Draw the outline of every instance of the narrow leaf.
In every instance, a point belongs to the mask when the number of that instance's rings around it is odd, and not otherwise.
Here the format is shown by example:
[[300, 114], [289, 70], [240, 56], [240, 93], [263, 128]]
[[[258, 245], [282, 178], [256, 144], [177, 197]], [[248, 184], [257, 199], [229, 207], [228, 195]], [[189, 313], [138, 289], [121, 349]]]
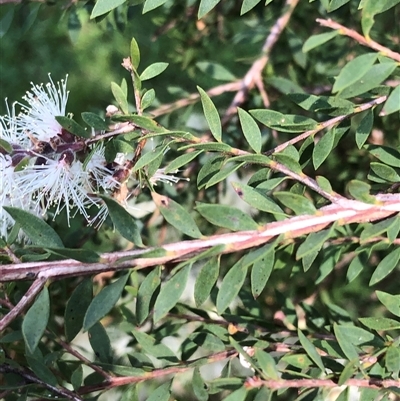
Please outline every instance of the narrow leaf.
[[246, 230], [256, 230], [258, 227], [257, 223], [249, 216], [240, 210], [236, 208], [222, 205], [203, 204], [197, 201], [196, 206], [196, 210], [207, 220], [211, 223], [218, 226], [227, 228], [233, 231]]
[[154, 202], [159, 209], [166, 221], [176, 228], [176, 229], [193, 238], [201, 238], [202, 235], [195, 222], [193, 218], [186, 209], [179, 204], [173, 200], [166, 196], [160, 195], [153, 191], [151, 194]]
[[141, 81], [143, 81], [151, 79], [159, 75], [164, 71], [165, 71], [169, 64], [164, 62], [159, 62], [152, 64], [145, 69], [140, 76]]
[[199, 7], [198, 13], [198, 17], [199, 19], [201, 18], [215, 7], [221, 0], [201, 0]]
[[261, 132], [257, 124], [251, 116], [244, 110], [238, 107], [238, 113], [240, 121], [241, 126], [245, 137], [250, 146], [256, 153], [260, 153], [261, 149]]
[[217, 281], [219, 275], [220, 257], [221, 256], [217, 256], [210, 259], [201, 269], [198, 275], [195, 283], [194, 292], [194, 296], [195, 302], [197, 307], [201, 306], [206, 300], [210, 294], [212, 289]]
[[390, 312], [399, 317], [400, 317], [400, 295], [392, 295], [388, 293], [381, 291], [376, 291], [376, 294], [379, 300]]
[[136, 309], [136, 317], [139, 325], [141, 325], [147, 318], [150, 312], [150, 309], [155, 301], [154, 297], [158, 288], [159, 288], [161, 281], [161, 267], [155, 267], [146, 277], [141, 284], [139, 288], [137, 296]]
[[217, 110], [215, 106], [208, 95], [203, 89], [198, 86], [197, 88], [200, 94], [202, 104], [205, 117], [208, 123], [211, 132], [214, 138], [219, 142], [221, 142], [222, 134], [222, 128], [220, 118]]
[[116, 99], [118, 105], [121, 110], [124, 114], [128, 114], [129, 113], [129, 109], [128, 104], [126, 93], [123, 91], [119, 85], [113, 82], [111, 84], [111, 90], [115, 99]]
[[330, 129], [332, 130], [327, 131], [316, 144], [314, 148], [312, 157], [313, 161], [314, 168], [316, 171], [327, 158], [333, 149], [335, 136], [335, 129]]
[[126, 2], [126, 0], [97, 0], [97, 1], [94, 7], [90, 16], [90, 19], [93, 19], [107, 13], [112, 10]]
[[41, 247], [49, 247], [62, 248], [63, 244], [60, 238], [53, 228], [51, 227], [45, 222], [40, 218], [26, 211], [17, 208], [4, 206], [4, 208], [17, 223], [19, 223], [22, 229], [27, 236], [32, 242], [32, 244]]
[[385, 103], [381, 112], [380, 111], [380, 116], [384, 116], [395, 112], [400, 110], [400, 85], [397, 85], [390, 94]]
[[349, 86], [355, 82], [368, 72], [377, 59], [378, 55], [377, 53], [369, 53], [357, 57], [352, 60], [348, 63], [344, 67], [339, 74], [332, 89], [332, 92], [335, 93], [340, 91]]
[[332, 39], [338, 35], [338, 31], [333, 31], [331, 32], [330, 32], [314, 35], [310, 37], [304, 42], [302, 50], [305, 53], [327, 42]]
[[357, 127], [355, 135], [356, 143], [359, 149], [361, 149], [363, 145], [364, 145], [370, 134], [372, 130], [374, 117], [373, 112], [370, 108], [366, 113]]
[[167, 0], [146, 0], [144, 5], [143, 8], [143, 14], [144, 14], [164, 4]]
[[130, 46], [130, 54], [132, 66], [136, 69], [138, 68], [140, 61], [140, 50], [137, 41], [134, 39], [136, 38], [132, 38]]
[[84, 319], [83, 326], [83, 330], [85, 331], [89, 330], [92, 326], [102, 319], [114, 306], [117, 302], [121, 296], [123, 290], [130, 275], [128, 271], [116, 281], [101, 290], [91, 302], [86, 312]]
[[381, 317], [372, 317], [368, 318], [360, 318], [358, 319], [362, 324], [371, 329], [379, 331], [397, 330], [400, 329], [400, 321], [395, 320], [393, 319]]
[[93, 295], [93, 287], [91, 279], [85, 279], [76, 287], [67, 303], [64, 314], [64, 329], [67, 342], [71, 342], [82, 328], [84, 317], [88, 307], [90, 305]]
[[26, 346], [31, 354], [33, 354], [40, 341], [41, 338], [45, 330], [49, 319], [50, 311], [50, 301], [47, 287], [45, 286], [41, 292], [40, 292], [35, 301], [26, 314], [22, 322], [22, 332]]
[[106, 204], [112, 221], [118, 231], [123, 237], [132, 242], [139, 247], [143, 246], [142, 239], [141, 241], [140, 233], [135, 220], [120, 204], [113, 199], [105, 195], [99, 195]]
[[315, 363], [323, 373], [325, 370], [325, 368], [321, 357], [317, 351], [317, 350], [313, 344], [301, 331], [302, 330], [298, 330], [298, 334], [300, 342], [304, 349], [307, 353], [308, 355]]
[[376, 268], [370, 280], [369, 285], [374, 285], [388, 276], [394, 269], [399, 267], [400, 253], [400, 247], [398, 247], [391, 252], [382, 259]]
[[173, 276], [162, 286], [159, 294], [155, 303], [154, 310], [154, 314], [153, 318], [155, 323], [165, 316], [176, 304], [181, 296], [186, 287], [187, 282], [192, 265], [188, 264], [179, 271]]
[[234, 299], [238, 294], [243, 284], [246, 277], [249, 265], [244, 263], [243, 264], [244, 256], [239, 261], [233, 265], [223, 279], [217, 296], [216, 304], [217, 310], [220, 315], [225, 311]]

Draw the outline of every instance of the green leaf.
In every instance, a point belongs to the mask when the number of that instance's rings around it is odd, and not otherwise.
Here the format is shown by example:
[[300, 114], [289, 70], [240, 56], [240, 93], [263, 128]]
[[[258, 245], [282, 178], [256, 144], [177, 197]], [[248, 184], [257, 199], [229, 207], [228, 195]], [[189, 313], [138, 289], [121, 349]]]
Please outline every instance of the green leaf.
[[283, 132], [295, 133], [310, 130], [316, 129], [318, 127], [318, 123], [314, 120], [300, 115], [286, 115], [272, 110], [260, 109], [256, 109], [254, 110], [250, 110], [250, 114], [263, 124], [273, 129]]
[[261, 0], [243, 0], [240, 13], [241, 17], [243, 15], [255, 7]]
[[371, 186], [365, 182], [364, 181], [356, 180], [352, 180], [347, 184], [347, 189], [350, 194], [354, 199], [362, 201], [362, 202], [374, 204], [376, 200], [374, 199], [376, 198], [370, 195]]
[[143, 245], [140, 235], [139, 229], [137, 226], [136, 221], [118, 202], [111, 198], [105, 195], [99, 195], [106, 205], [108, 209], [110, 217], [118, 232], [125, 238], [133, 243], [138, 247], [142, 247]]
[[85, 263], [94, 263], [99, 262], [100, 258], [99, 254], [89, 249], [78, 249], [56, 248], [43, 248], [47, 251], [56, 255], [58, 255], [68, 259], [73, 259]]
[[257, 124], [251, 116], [244, 110], [238, 107], [238, 113], [240, 121], [241, 126], [245, 137], [250, 146], [256, 153], [260, 153], [261, 149], [262, 140], [261, 136], [261, 132]]
[[200, 401], [207, 401], [209, 397], [204, 380], [202, 378], [198, 367], [196, 367], [193, 372], [192, 383], [192, 388], [197, 400]]
[[212, 142], [210, 143], [200, 143], [183, 146], [177, 150], [181, 151], [189, 149], [200, 149], [211, 152], [213, 151], [218, 152], [232, 153], [232, 147], [224, 143]]
[[226, 159], [225, 156], [217, 155], [210, 158], [204, 163], [199, 172], [197, 176], [197, 185], [199, 189], [205, 186], [211, 177], [217, 173], [222, 167]]
[[382, 317], [369, 317], [365, 318], [360, 318], [358, 319], [362, 324], [371, 329], [379, 331], [383, 331], [396, 330], [400, 329], [400, 322], [396, 320]]
[[350, 339], [351, 335], [349, 330], [350, 330], [356, 326], [343, 325], [339, 325], [334, 322], [334, 331], [335, 335], [340, 347], [347, 358], [350, 362], [354, 359], [358, 360], [359, 356], [357, 350], [354, 346]]
[[320, 96], [312, 95], [304, 93], [292, 93], [288, 95], [290, 99], [304, 109], [309, 111], [316, 112], [321, 112], [325, 114], [333, 115], [337, 116], [345, 114], [351, 114], [356, 106], [353, 102], [338, 97], [332, 96]]
[[148, 397], [146, 401], [168, 401], [170, 398], [171, 392], [170, 388], [171, 386], [171, 382], [166, 382], [151, 392], [150, 396]]
[[345, 65], [337, 77], [333, 86], [332, 91], [334, 93], [341, 91], [357, 81], [367, 73], [373, 65], [377, 59], [378, 55], [377, 53], [369, 53], [358, 56]]
[[348, 98], [357, 96], [369, 91], [373, 89], [383, 82], [386, 78], [387, 79], [397, 66], [397, 63], [393, 62], [383, 62], [385, 63], [376, 64], [371, 67], [366, 73], [355, 82], [341, 91], [339, 95], [343, 98]]
[[385, 365], [388, 371], [391, 372], [395, 372], [398, 378], [398, 376], [400, 368], [400, 350], [397, 345], [397, 347], [393, 345], [392, 345], [387, 348], [385, 358]]
[[88, 331], [89, 339], [90, 344], [96, 356], [101, 362], [106, 363], [112, 363], [112, 354], [111, 343], [106, 331], [100, 322], [96, 322]]
[[[221, 142], [222, 134], [222, 128], [220, 118], [217, 109], [208, 95], [203, 89], [197, 86], [198, 91], [199, 91], [203, 108], [204, 114], [209, 126], [211, 132], [216, 141]], [[200, 6], [201, 8], [201, 3]]]
[[314, 168], [316, 171], [326, 159], [332, 151], [334, 145], [335, 133], [335, 127], [325, 133], [318, 141], [313, 150], [313, 154], [312, 156]]
[[216, 256], [209, 259], [207, 263], [202, 267], [198, 275], [195, 283], [194, 292], [194, 299], [197, 307], [201, 306], [206, 300], [209, 296], [219, 276], [220, 256]]
[[368, 261], [368, 256], [367, 252], [360, 252], [353, 258], [348, 268], [346, 277], [347, 277], [348, 282], [350, 283], [364, 270], [367, 265]]
[[179, 204], [173, 200], [166, 196], [160, 195], [153, 191], [151, 194], [154, 202], [159, 209], [161, 213], [168, 223], [175, 227], [176, 229], [193, 238], [201, 238], [202, 235], [196, 224], [194, 220], [187, 210]]
[[264, 374], [267, 379], [275, 380], [279, 380], [280, 376], [274, 359], [270, 354], [264, 351], [259, 348], [255, 348], [255, 358], [257, 361], [260, 368]]
[[21, 328], [26, 346], [32, 355], [36, 349], [45, 330], [49, 319], [50, 311], [50, 304], [49, 293], [46, 285], [39, 294], [22, 321], [22, 326]]
[[12, 147], [7, 141], [0, 137], [0, 149], [4, 149], [5, 152], [11, 154], [13, 150]]
[[43, 381], [47, 384], [56, 387], [58, 384], [57, 379], [54, 374], [45, 363], [43, 358], [39, 357], [34, 357], [26, 353], [26, 359], [29, 366], [37, 377]]
[[285, 206], [293, 210], [296, 215], [311, 214], [315, 214], [316, 209], [312, 202], [307, 198], [303, 196], [294, 193], [286, 192], [274, 192], [274, 196]]
[[155, 93], [154, 89], [149, 89], [151, 90], [146, 91], [142, 97], [141, 100], [141, 105], [143, 110], [144, 110], [150, 106], [152, 106], [151, 105], [155, 99]]
[[372, 130], [374, 118], [373, 112], [370, 108], [363, 117], [356, 130], [355, 137], [358, 148], [361, 149], [363, 145], [364, 145], [370, 134]]
[[158, 62], [152, 64], [145, 69], [140, 76], [140, 80], [143, 81], [151, 79], [159, 75], [164, 71], [165, 71], [169, 64], [169, 63], [162, 62]]
[[[340, 386], [344, 386], [349, 379], [353, 377], [356, 370], [359, 364], [359, 357], [349, 360], [349, 361], [345, 366], [341, 373], [338, 381], [338, 385]], [[346, 390], [340, 394], [344, 394], [344, 397], [348, 397], [343, 399], [343, 401], [348, 401], [350, 399], [349, 395]], [[338, 397], [337, 401], [342, 401]]]
[[392, 113], [396, 112], [400, 110], [400, 85], [397, 85], [390, 94], [385, 103], [381, 112], [380, 111], [380, 116], [385, 116]]
[[400, 152], [393, 148], [385, 146], [377, 145], [366, 145], [364, 146], [368, 151], [368, 152], [385, 164], [389, 165], [393, 167], [400, 168]]
[[389, 9], [399, 3], [399, 0], [387, 0], [382, 2], [378, 2], [374, 0], [364, 0], [363, 2], [361, 23], [363, 32], [367, 39], [369, 38], [369, 33], [374, 23], [374, 19], [375, 15], [379, 14]]
[[220, 64], [206, 61], [196, 62], [196, 67], [197, 67], [210, 78], [217, 80], [230, 82], [236, 80], [237, 78], [229, 71], [223, 66]]
[[253, 297], [256, 298], [260, 295], [264, 288], [270, 276], [273, 269], [275, 258], [274, 252], [275, 248], [275, 244], [269, 244], [263, 247], [263, 252], [262, 257], [255, 261], [251, 271], [251, 289]]
[[256, 230], [258, 227], [257, 223], [249, 216], [240, 210], [236, 208], [223, 205], [204, 204], [196, 201], [196, 210], [207, 220], [211, 223], [218, 226], [227, 228], [233, 231], [248, 230]]
[[388, 182], [395, 183], [400, 182], [400, 177], [398, 173], [393, 168], [381, 163], [372, 162], [370, 165], [372, 171], [379, 177]]
[[369, 284], [370, 286], [374, 285], [382, 280], [388, 276], [396, 267], [399, 268], [400, 252], [400, 247], [398, 247], [391, 252], [382, 259], [376, 268], [370, 280]]
[[95, 5], [90, 16], [90, 19], [93, 19], [107, 13], [112, 10], [116, 8], [126, 2], [126, 0], [97, 0]]
[[55, 118], [58, 123], [66, 130], [70, 133], [76, 136], [84, 138], [90, 138], [91, 136], [90, 132], [88, 131], [76, 122], [70, 118], [63, 116], [56, 116]]
[[233, 188], [240, 198], [251, 206], [259, 210], [270, 213], [275, 214], [282, 216], [286, 216], [282, 209], [273, 201], [267, 196], [262, 193], [266, 191], [255, 189], [250, 186], [236, 182], [232, 182]]
[[146, 277], [141, 284], [139, 288], [137, 296], [136, 309], [136, 316], [138, 324], [141, 325], [146, 320], [155, 301], [155, 294], [161, 283], [161, 268], [162, 267], [158, 266], [151, 271]]
[[78, 365], [78, 366], [73, 372], [71, 376], [71, 383], [73, 387], [73, 388], [76, 392], [82, 385], [83, 381], [83, 372], [82, 365]]
[[89, 125], [91, 127], [92, 127], [97, 130], [108, 130], [108, 125], [101, 117], [94, 113], [88, 112], [83, 112], [81, 114], [83, 121]]
[[176, 172], [176, 170], [192, 161], [194, 159], [202, 153], [203, 153], [203, 150], [200, 150], [192, 152], [183, 154], [179, 156], [169, 163], [164, 169], [165, 174]]
[[67, 303], [64, 314], [64, 329], [67, 342], [71, 342], [76, 336], [82, 328], [84, 317], [88, 307], [90, 305], [93, 295], [93, 287], [91, 279], [84, 279], [75, 289]]
[[335, 30], [335, 31], [320, 34], [314, 35], [313, 35], [306, 40], [303, 45], [302, 49], [304, 53], [305, 53], [327, 42], [337, 36], [339, 32]]
[[176, 304], [183, 293], [186, 287], [187, 282], [192, 265], [193, 264], [188, 264], [176, 273], [162, 286], [159, 294], [156, 300], [154, 308], [154, 314], [153, 318], [155, 323], [165, 316]]
[[231, 267], [228, 272], [223, 279], [221, 283], [220, 288], [218, 292], [216, 303], [217, 310], [220, 315], [225, 311], [234, 299], [238, 294], [240, 290], [244, 283], [247, 273], [249, 267], [249, 263], [243, 263], [245, 257], [243, 257]]
[[63, 244], [60, 238], [53, 228], [51, 227], [45, 222], [40, 218], [26, 211], [18, 209], [13, 207], [9, 207], [3, 206], [3, 207], [17, 223], [19, 223], [22, 229], [27, 236], [32, 242], [33, 245], [40, 247], [47, 247], [62, 248]]
[[363, 243], [367, 242], [370, 238], [376, 237], [381, 235], [387, 231], [392, 227], [398, 225], [399, 221], [396, 216], [395, 217], [389, 218], [381, 221], [377, 223], [368, 225], [363, 231], [360, 236], [360, 242]]
[[199, 7], [198, 14], [198, 19], [200, 19], [206, 14], [214, 8], [221, 0], [201, 0]]
[[127, 96], [126, 94], [119, 85], [112, 81], [111, 86], [111, 90], [113, 95], [117, 102], [118, 106], [124, 114], [128, 114], [129, 113], [129, 109], [128, 105]]
[[138, 67], [140, 63], [140, 50], [137, 42], [135, 38], [132, 38], [130, 46], [130, 53], [131, 61], [133, 68], [137, 70]]
[[296, 259], [298, 260], [302, 258], [308, 254], [314, 252], [319, 252], [324, 244], [330, 237], [332, 233], [332, 229], [330, 227], [329, 229], [323, 230], [316, 232], [310, 233], [305, 240], [299, 247], [296, 254]]
[[123, 290], [130, 275], [128, 271], [116, 281], [102, 289], [99, 294], [96, 295], [91, 302], [86, 312], [84, 319], [83, 326], [83, 330], [85, 331], [89, 330], [92, 326], [102, 319], [114, 306], [117, 302], [121, 296]]
[[143, 7], [143, 14], [144, 14], [164, 4], [167, 0], [146, 0]]
[[334, 11], [339, 8], [348, 3], [351, 0], [330, 0], [329, 7], [328, 5], [327, 11], [330, 12]]
[[322, 372], [325, 372], [325, 368], [321, 357], [317, 351], [317, 350], [311, 341], [302, 333], [300, 329], [298, 329], [298, 336], [301, 344], [304, 349], [309, 357], [311, 358]]
[[134, 115], [130, 115], [126, 117], [128, 118], [128, 120], [137, 126], [143, 129], [147, 130], [152, 133], [169, 133], [169, 131], [167, 130], [153, 119], [145, 116]]
[[388, 310], [390, 312], [399, 317], [400, 317], [400, 295], [392, 295], [388, 293], [381, 291], [377, 291], [375, 292], [379, 300]]
[[[219, 171], [213, 176], [210, 178], [205, 187], [206, 189], [222, 181], [234, 172], [240, 168], [244, 165], [244, 163], [228, 163], [231, 164], [227, 167], [225, 167]], [[228, 160], [228, 162], [232, 161]]]
[[135, 337], [139, 344], [142, 348], [142, 352], [148, 354], [157, 358], [167, 359], [171, 361], [171, 359], [176, 359], [175, 355], [170, 348], [163, 344], [156, 344], [155, 338], [143, 332], [138, 331], [137, 329], [132, 330]]

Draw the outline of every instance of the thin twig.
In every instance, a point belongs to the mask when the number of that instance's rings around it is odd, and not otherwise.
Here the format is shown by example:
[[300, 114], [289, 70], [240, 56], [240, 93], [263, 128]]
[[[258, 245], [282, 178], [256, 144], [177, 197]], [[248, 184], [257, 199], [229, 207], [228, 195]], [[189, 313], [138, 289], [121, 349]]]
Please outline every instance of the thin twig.
[[321, 19], [319, 18], [315, 20], [322, 26], [337, 30], [339, 34], [350, 37], [355, 40], [362, 45], [373, 49], [379, 52], [383, 55], [393, 59], [398, 62], [400, 62], [400, 53], [395, 52], [384, 46], [376, 42], [369, 37], [365, 37], [360, 34], [354, 30], [348, 28], [330, 19]]
[[324, 129], [337, 125], [343, 121], [347, 118], [349, 118], [355, 114], [359, 113], [374, 107], [386, 101], [387, 96], [382, 96], [366, 103], [356, 106], [351, 114], [342, 115], [323, 122], [319, 124], [317, 128], [312, 130], [307, 131], [295, 137], [290, 140], [279, 145], [272, 149], [264, 153], [267, 155], [269, 155], [283, 151], [287, 147], [305, 139], [316, 134]]
[[292, 14], [299, 0], [286, 0], [284, 7], [284, 13], [276, 22], [272, 28], [262, 48], [262, 56], [255, 61], [242, 80], [240, 89], [236, 94], [225, 114], [222, 120], [223, 125], [227, 123], [236, 112], [238, 106], [244, 103], [250, 90], [255, 86], [256, 82], [262, 82], [262, 72], [268, 62], [271, 51], [289, 21]]
[[[20, 300], [16, 306], [14, 306], [12, 310], [0, 320], [0, 332], [2, 332], [12, 321], [26, 310], [30, 305], [33, 301], [37, 294], [41, 291], [45, 284], [47, 280], [45, 277], [37, 277], [23, 297]], [[15, 266], [24, 265], [23, 262], [19, 264], [15, 264]]]
[[125, 385], [137, 383], [173, 374], [181, 373], [194, 368], [194, 366], [198, 366], [200, 361], [204, 361], [204, 364], [208, 364], [237, 356], [237, 350], [228, 350], [220, 352], [205, 357], [201, 357], [187, 362], [182, 365], [156, 369], [150, 372], [144, 372], [143, 375], [128, 376], [122, 377], [116, 377], [112, 378], [108, 381], [98, 384], [85, 386], [78, 390], [80, 394], [85, 394], [101, 390], [106, 390]]
[[69, 400], [76, 401], [82, 401], [82, 398], [78, 395], [69, 390], [62, 386], [58, 387], [52, 385], [44, 381], [39, 378], [32, 372], [26, 369], [17, 368], [10, 365], [6, 363], [0, 364], [0, 373], [12, 373], [21, 377], [28, 383], [34, 383], [39, 385], [49, 390], [55, 394]]

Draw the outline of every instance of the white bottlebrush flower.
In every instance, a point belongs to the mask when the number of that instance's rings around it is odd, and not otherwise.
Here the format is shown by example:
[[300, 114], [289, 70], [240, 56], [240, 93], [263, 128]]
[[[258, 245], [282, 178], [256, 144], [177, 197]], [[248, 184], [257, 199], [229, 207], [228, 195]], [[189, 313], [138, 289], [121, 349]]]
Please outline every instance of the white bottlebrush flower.
[[15, 104], [13, 104], [11, 110], [6, 100], [7, 115], [3, 116], [0, 116], [0, 138], [7, 142], [11, 145], [15, 145], [22, 148], [26, 148], [29, 143], [29, 138], [24, 134], [21, 131], [18, 127], [16, 120], [15, 111]]
[[[3, 208], [3, 206], [7, 206], [16, 207], [35, 214], [35, 208], [30, 196], [23, 196], [21, 189], [17, 184], [16, 186], [15, 178], [16, 176], [12, 162], [11, 156], [0, 153], [0, 236], [7, 238], [9, 232], [15, 222], [7, 212]], [[36, 214], [40, 213], [40, 209], [36, 208]], [[23, 236], [20, 232], [20, 240]]]
[[[163, 182], [171, 185], [177, 183], [182, 180], [188, 181], [190, 180], [189, 178], [181, 177], [176, 176], [169, 173], [167, 175], [165, 172], [165, 168], [162, 168], [157, 170], [155, 174], [150, 178], [150, 182], [154, 185], [157, 185], [157, 182]], [[172, 172], [174, 174], [180, 171], [176, 170]]]
[[29, 165], [21, 171], [17, 172], [15, 182], [21, 188], [22, 196], [33, 197], [36, 209], [41, 209], [44, 215], [52, 205], [55, 207], [55, 217], [65, 208], [67, 214], [68, 224], [71, 217], [70, 213], [70, 209], [76, 207], [79, 212], [89, 221], [89, 217], [87, 208], [96, 203], [88, 193], [85, 187], [85, 173], [81, 162], [76, 160], [72, 152], [65, 152], [64, 154], [58, 155], [59, 159], [55, 160], [39, 155], [45, 159], [45, 164], [33, 165]]
[[45, 85], [35, 85], [31, 83], [32, 87], [23, 98], [27, 104], [20, 103], [22, 110], [16, 121], [20, 130], [33, 136], [40, 141], [49, 142], [51, 138], [55, 137], [61, 133], [62, 128], [55, 118], [57, 116], [66, 116], [66, 107], [69, 93], [66, 88], [67, 84], [67, 78], [55, 84], [49, 75], [50, 82]]

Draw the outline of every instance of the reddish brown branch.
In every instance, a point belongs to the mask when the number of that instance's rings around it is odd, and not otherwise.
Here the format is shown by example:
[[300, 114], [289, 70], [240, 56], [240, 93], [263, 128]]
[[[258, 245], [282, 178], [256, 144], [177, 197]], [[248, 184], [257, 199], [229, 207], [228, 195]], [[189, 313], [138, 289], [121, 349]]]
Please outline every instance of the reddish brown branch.
[[[44, 286], [47, 279], [44, 277], [37, 277], [31, 286], [25, 294], [20, 300], [17, 305], [12, 308], [8, 314], [3, 317], [0, 321], [0, 332], [2, 332], [12, 321], [26, 310], [30, 306], [34, 299]], [[15, 265], [24, 265], [22, 263]], [[2, 272], [2, 268], [0, 268], [0, 272]]]
[[[288, 380], [264, 380], [257, 378], [250, 378], [245, 383], [246, 388], [253, 388], [266, 387], [275, 390], [286, 388], [308, 388], [339, 387], [337, 382], [329, 379], [310, 379]], [[349, 379], [343, 384], [346, 386], [365, 387], [378, 389], [394, 387], [400, 387], [400, 380], [389, 379], [385, 380], [371, 378], [369, 379]]]
[[[284, 13], [276, 22], [272, 28], [262, 48], [262, 56], [255, 61], [242, 80], [240, 89], [235, 96], [227, 110], [222, 120], [222, 124], [226, 124], [235, 113], [236, 113], [237, 107], [244, 103], [250, 90], [258, 83], [259, 87], [262, 82], [262, 72], [268, 62], [270, 53], [290, 19], [291, 16], [299, 0], [286, 0], [284, 7]], [[268, 100], [264, 98], [264, 103]]]
[[373, 49], [379, 52], [383, 55], [387, 57], [391, 58], [400, 63], [400, 53], [395, 52], [386, 47], [385, 47], [374, 41], [371, 38], [363, 36], [357, 32], [342, 25], [330, 19], [316, 19], [317, 22], [322, 26], [337, 30], [340, 35], [348, 36], [355, 40], [362, 45]]

